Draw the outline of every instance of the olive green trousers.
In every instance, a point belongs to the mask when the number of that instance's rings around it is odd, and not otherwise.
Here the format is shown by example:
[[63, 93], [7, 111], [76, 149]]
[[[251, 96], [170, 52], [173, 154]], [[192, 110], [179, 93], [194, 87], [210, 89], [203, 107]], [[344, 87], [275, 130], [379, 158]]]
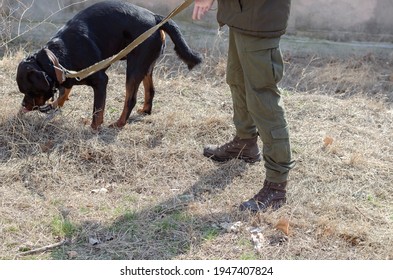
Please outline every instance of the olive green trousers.
[[284, 68], [283, 61], [279, 47], [279, 38], [265, 39], [243, 34], [230, 29], [227, 69], [227, 82], [231, 89], [233, 104], [233, 119], [236, 130], [236, 135], [242, 139], [252, 138], [259, 135], [263, 143], [262, 151], [266, 170], [266, 180], [276, 183], [281, 183], [288, 179], [289, 170], [294, 167], [295, 163], [292, 159], [289, 136], [289, 131], [282, 99], [277, 83], [282, 79]]

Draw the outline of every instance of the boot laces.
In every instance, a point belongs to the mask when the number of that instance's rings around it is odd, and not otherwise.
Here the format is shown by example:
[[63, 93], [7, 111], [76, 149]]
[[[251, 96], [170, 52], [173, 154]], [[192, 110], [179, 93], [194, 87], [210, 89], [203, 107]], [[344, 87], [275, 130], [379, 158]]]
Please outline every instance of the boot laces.
[[[231, 141], [229, 142], [222, 145], [223, 146], [218, 147], [218, 150], [222, 151], [222, 150], [226, 151], [225, 150], [238, 146], [239, 146], [239, 143], [236, 137]], [[244, 148], [243, 146], [242, 149]], [[246, 146], [245, 144], [244, 146]]]
[[253, 198], [257, 203], [258, 204], [263, 208], [267, 207], [276, 200], [278, 201], [285, 200], [285, 196], [281, 198], [281, 193], [285, 193], [285, 190], [278, 190], [274, 188], [271, 188], [270, 184], [269, 182], [265, 182], [263, 187]]
[[258, 193], [254, 195], [253, 199], [257, 201], [261, 201], [262, 200], [267, 196], [269, 195], [269, 188], [268, 186], [264, 186]]

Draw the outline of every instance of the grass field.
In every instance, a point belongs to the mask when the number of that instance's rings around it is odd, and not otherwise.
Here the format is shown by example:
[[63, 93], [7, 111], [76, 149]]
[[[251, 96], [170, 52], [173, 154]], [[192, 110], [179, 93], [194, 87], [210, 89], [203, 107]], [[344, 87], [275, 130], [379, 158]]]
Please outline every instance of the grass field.
[[[290, 176], [287, 204], [277, 211], [253, 215], [238, 211], [237, 206], [261, 188], [264, 177], [263, 163], [250, 165], [238, 160], [218, 164], [202, 156], [204, 144], [221, 144], [233, 137], [232, 108], [229, 90], [225, 82], [225, 56], [214, 56], [206, 52], [204, 64], [192, 72], [187, 72], [184, 65], [178, 65], [170, 50], [159, 63], [155, 76], [157, 93], [151, 116], [138, 116], [135, 109], [129, 122], [121, 131], [106, 127], [118, 119], [124, 99], [124, 65], [114, 65], [109, 72], [110, 80], [104, 126], [100, 134], [90, 131], [92, 104], [92, 90], [86, 87], [77, 87], [61, 113], [52, 117], [36, 112], [17, 117], [22, 98], [15, 81], [15, 68], [26, 53], [22, 51], [12, 52], [0, 58], [1, 101], [0, 118], [0, 259], [308, 259], [393, 259], [393, 107], [393, 73], [391, 69], [393, 60], [368, 55], [342, 59], [285, 52], [286, 74], [281, 85], [291, 131], [293, 153], [297, 163]], [[138, 108], [143, 101], [140, 93]]]

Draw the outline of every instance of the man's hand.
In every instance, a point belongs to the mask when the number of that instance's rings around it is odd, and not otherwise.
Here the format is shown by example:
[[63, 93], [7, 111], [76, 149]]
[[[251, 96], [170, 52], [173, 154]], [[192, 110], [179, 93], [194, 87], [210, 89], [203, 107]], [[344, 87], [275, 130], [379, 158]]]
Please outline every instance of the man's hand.
[[207, 11], [209, 11], [213, 4], [214, 0], [195, 0], [193, 13], [192, 18], [194, 20], [199, 20], [204, 16]]

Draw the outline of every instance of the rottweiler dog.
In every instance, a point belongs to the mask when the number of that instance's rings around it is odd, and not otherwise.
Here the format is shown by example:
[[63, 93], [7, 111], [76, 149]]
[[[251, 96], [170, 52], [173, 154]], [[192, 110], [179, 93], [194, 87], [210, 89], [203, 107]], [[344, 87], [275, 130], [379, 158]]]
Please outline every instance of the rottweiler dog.
[[[54, 93], [59, 91], [59, 98], [50, 105], [55, 108], [63, 106], [68, 97], [73, 86], [83, 84], [92, 87], [94, 92], [94, 103], [91, 127], [95, 130], [99, 129], [103, 120], [107, 91], [108, 77], [104, 69], [80, 81], [73, 78], [65, 78], [64, 68], [77, 71], [92, 65], [119, 52], [145, 31], [162, 21], [163, 17], [141, 7], [126, 2], [116, 1], [104, 1], [93, 5], [81, 11], [65, 24], [43, 48], [34, 54], [27, 57], [18, 66], [16, 79], [19, 89], [24, 95], [21, 112], [26, 112], [37, 109], [45, 111], [47, 107], [47, 101], [54, 98]], [[165, 44], [165, 34], [169, 35], [175, 46], [175, 51], [180, 59], [191, 69], [202, 61], [201, 55], [189, 47], [174, 20], [170, 20], [156, 32], [124, 58], [127, 64], [126, 75], [126, 93], [123, 111], [117, 121], [112, 126], [121, 128], [125, 125], [136, 103], [137, 93], [139, 86], [143, 81], [145, 97], [143, 107], [139, 112], [150, 115], [155, 91], [152, 74], [155, 63], [164, 50]]]

